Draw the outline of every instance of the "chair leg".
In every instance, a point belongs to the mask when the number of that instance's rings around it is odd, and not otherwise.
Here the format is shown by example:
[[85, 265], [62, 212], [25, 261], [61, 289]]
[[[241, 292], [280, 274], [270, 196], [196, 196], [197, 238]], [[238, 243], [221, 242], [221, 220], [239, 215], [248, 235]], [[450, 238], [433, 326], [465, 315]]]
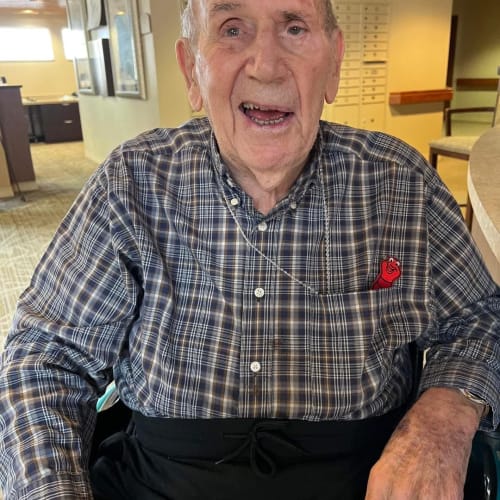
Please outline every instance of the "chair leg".
[[437, 169], [438, 157], [438, 153], [434, 152], [431, 148], [429, 156], [429, 161], [431, 165], [432, 166], [436, 169]]

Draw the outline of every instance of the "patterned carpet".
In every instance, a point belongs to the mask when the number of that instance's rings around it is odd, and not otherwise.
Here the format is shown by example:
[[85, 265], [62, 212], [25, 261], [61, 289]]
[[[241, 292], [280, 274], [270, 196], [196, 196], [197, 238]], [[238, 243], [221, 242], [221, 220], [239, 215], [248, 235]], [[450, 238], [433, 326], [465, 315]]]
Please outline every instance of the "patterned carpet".
[[48, 144], [40, 143], [31, 145], [31, 149], [38, 190], [25, 194], [25, 202], [18, 197], [8, 200], [0, 200], [0, 275], [1, 279], [0, 292], [0, 349], [3, 345], [5, 336], [9, 328], [17, 299], [29, 282], [34, 269], [57, 227], [86, 180], [96, 168], [96, 164], [84, 157], [83, 142], [69, 142], [71, 143]]

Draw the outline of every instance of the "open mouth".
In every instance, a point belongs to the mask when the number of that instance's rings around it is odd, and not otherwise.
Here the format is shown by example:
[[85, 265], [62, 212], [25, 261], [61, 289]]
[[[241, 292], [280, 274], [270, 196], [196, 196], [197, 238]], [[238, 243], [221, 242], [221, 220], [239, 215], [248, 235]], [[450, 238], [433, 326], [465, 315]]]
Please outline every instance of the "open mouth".
[[278, 125], [284, 123], [287, 119], [293, 115], [293, 113], [270, 107], [259, 106], [251, 103], [242, 103], [240, 106], [240, 110], [253, 122], [261, 126], [269, 126]]

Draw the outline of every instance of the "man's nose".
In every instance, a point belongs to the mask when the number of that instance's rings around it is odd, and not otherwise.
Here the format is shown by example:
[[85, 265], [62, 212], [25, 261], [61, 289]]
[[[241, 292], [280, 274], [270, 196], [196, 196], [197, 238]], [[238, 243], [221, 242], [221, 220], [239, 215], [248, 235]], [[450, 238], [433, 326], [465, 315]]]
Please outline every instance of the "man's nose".
[[266, 31], [258, 32], [249, 48], [249, 53], [246, 67], [246, 71], [249, 76], [258, 80], [266, 83], [278, 81], [284, 79], [287, 73], [284, 48], [278, 35], [270, 30]]

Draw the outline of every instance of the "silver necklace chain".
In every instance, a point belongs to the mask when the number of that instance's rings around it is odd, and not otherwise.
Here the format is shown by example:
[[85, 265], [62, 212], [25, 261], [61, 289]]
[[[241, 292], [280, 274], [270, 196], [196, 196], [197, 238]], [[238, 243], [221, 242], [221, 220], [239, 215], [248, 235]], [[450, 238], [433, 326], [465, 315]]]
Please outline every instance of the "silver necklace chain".
[[[284, 274], [293, 281], [315, 295], [319, 295], [319, 291], [296, 277], [291, 273], [286, 270], [277, 262], [264, 253], [253, 244], [248, 237], [242, 227], [225, 192], [222, 179], [216, 174], [217, 181], [222, 192], [226, 206], [230, 213], [234, 221], [239, 232], [248, 246], [254, 250], [259, 255], [267, 261], [273, 267], [280, 272]], [[319, 180], [321, 187], [323, 207], [324, 217], [325, 251], [325, 255], [328, 290], [331, 290], [332, 278], [332, 272], [330, 259], [331, 255], [330, 242], [330, 220], [324, 183], [323, 168], [319, 161], [318, 171], [319, 173]]]
[[332, 268], [331, 255], [330, 220], [324, 178], [323, 167], [320, 161], [319, 162], [318, 171], [321, 188], [322, 197], [323, 205], [324, 227], [325, 247], [325, 263], [327, 278], [327, 290], [330, 291], [332, 290], [333, 280]]

